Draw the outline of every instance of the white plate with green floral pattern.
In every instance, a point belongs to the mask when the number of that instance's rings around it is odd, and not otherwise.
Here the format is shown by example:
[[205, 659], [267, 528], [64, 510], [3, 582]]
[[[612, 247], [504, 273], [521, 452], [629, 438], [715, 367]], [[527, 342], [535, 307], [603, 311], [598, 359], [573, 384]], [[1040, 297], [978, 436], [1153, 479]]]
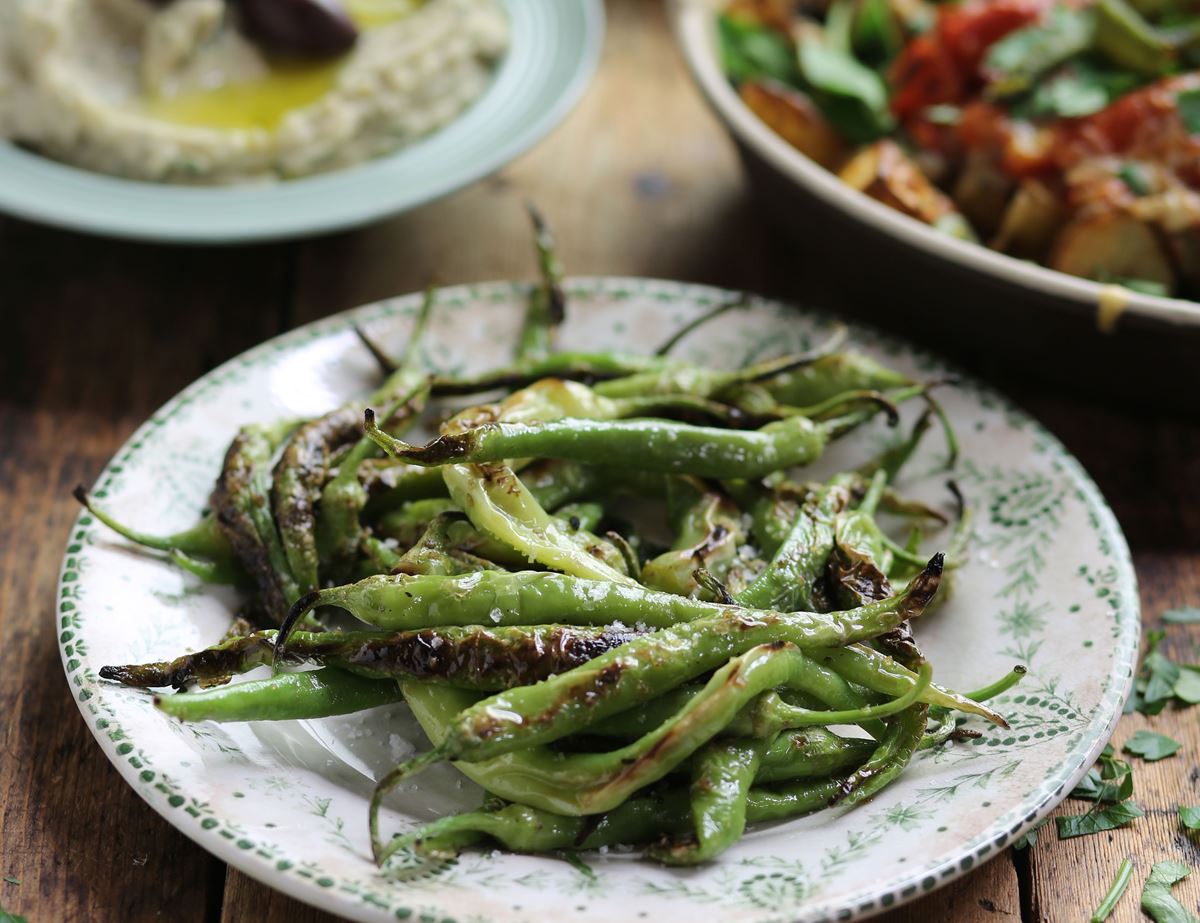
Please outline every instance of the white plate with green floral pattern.
[[[1022, 662], [1030, 671], [1022, 684], [994, 702], [1012, 723], [1008, 731], [969, 722], [983, 737], [920, 755], [901, 780], [866, 805], [752, 830], [718, 861], [697, 870], [667, 870], [627, 852], [588, 855], [585, 870], [561, 860], [483, 850], [382, 875], [371, 862], [366, 820], [373, 779], [426, 742], [402, 704], [348, 717], [300, 722], [183, 725], [156, 712], [148, 695], [98, 680], [100, 665], [162, 659], [213, 643], [227, 628], [234, 600], [129, 547], [83, 514], [72, 530], [58, 593], [62, 653], [69, 681], [88, 725], [121, 774], [154, 809], [213, 854], [283, 892], [353, 920], [476, 923], [622, 923], [683, 915], [692, 923], [844, 920], [866, 916], [930, 890], [994, 856], [1066, 795], [1108, 739], [1129, 688], [1140, 628], [1135, 580], [1125, 541], [1109, 508], [1085, 472], [1052, 436], [997, 395], [969, 379], [943, 396], [963, 444], [956, 477], [976, 513], [971, 553], [949, 602], [922, 621], [919, 634], [940, 682], [963, 689], [981, 685]], [[140, 428], [99, 477], [94, 494], [124, 521], [163, 530], [186, 525], [203, 507], [229, 437], [241, 423], [317, 414], [370, 387], [375, 369], [351, 329], [358, 322], [383, 342], [402, 342], [419, 300], [411, 296], [364, 307], [293, 331], [234, 359], [182, 392]], [[643, 349], [730, 293], [658, 280], [573, 280], [564, 347]], [[444, 371], [479, 369], [504, 362], [514, 342], [526, 287], [504, 283], [443, 289], [425, 352], [429, 363]], [[744, 310], [725, 314], [683, 341], [682, 352], [698, 360], [728, 365], [810, 344], [830, 325], [827, 316], [755, 300]], [[425, 773], [392, 799], [388, 827], [400, 828], [478, 804], [481, 793], [446, 765]], [[916, 376], [941, 376], [943, 363], [875, 331], [852, 329], [854, 345]], [[946, 503], [944, 450], [930, 439], [902, 486], [932, 502]], [[881, 425], [834, 446], [823, 467], [835, 467], [898, 435]]]

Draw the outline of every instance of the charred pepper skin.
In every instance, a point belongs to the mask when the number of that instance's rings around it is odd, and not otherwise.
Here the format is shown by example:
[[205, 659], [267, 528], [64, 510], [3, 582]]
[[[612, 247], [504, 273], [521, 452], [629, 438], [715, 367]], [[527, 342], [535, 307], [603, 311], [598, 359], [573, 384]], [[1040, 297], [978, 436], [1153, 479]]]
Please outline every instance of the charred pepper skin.
[[[294, 633], [289, 646], [287, 662], [330, 665], [365, 678], [382, 680], [403, 679], [442, 683], [492, 692], [539, 681], [565, 672], [639, 636], [636, 630], [611, 627], [575, 628], [556, 624], [525, 627], [458, 627], [398, 632], [358, 632]], [[163, 663], [101, 667], [100, 677], [132, 686], [183, 688], [194, 683], [204, 686], [224, 683], [232, 676], [271, 661], [277, 632], [266, 631], [228, 640], [216, 646]]]
[[[733, 607], [720, 614], [643, 636], [582, 666], [534, 686], [519, 687], [483, 700], [460, 713], [436, 748], [399, 766], [381, 780], [372, 799], [371, 824], [373, 845], [378, 859], [385, 848], [377, 829], [382, 798], [391, 787], [433, 762], [447, 759], [474, 762], [560, 739], [604, 718], [648, 700], [760, 646], [790, 648], [843, 644], [877, 635], [909, 617], [917, 616], [935, 595], [943, 562], [938, 555], [901, 595], [846, 614], [748, 614]], [[587, 804], [590, 811], [603, 810], [604, 798], [620, 789], [606, 788]], [[638, 778], [651, 782], [657, 767], [640, 764]]]
[[328, 473], [328, 459], [334, 448], [356, 438], [360, 431], [358, 407], [347, 405], [299, 427], [289, 440], [275, 468], [271, 495], [272, 507], [289, 567], [296, 585], [296, 592], [301, 595], [317, 588], [319, 561], [315, 532], [316, 524], [315, 508]]
[[[277, 466], [275, 500], [281, 524], [290, 515], [294, 526], [287, 532], [289, 553], [301, 562], [304, 578], [300, 582], [303, 593], [319, 587], [319, 575], [324, 569], [344, 577], [358, 549], [363, 530], [360, 518], [368, 500], [368, 491], [359, 479], [359, 467], [377, 451], [372, 441], [360, 432], [361, 405], [351, 402], [323, 418], [333, 437], [318, 443], [318, 451], [302, 465], [285, 465], [287, 453]], [[429, 397], [430, 387], [419, 358], [419, 348], [437, 301], [430, 288], [420, 305], [401, 361], [367, 402], [387, 405], [390, 426], [404, 432], [418, 421]], [[333, 476], [329, 477], [331, 449], [348, 442], [352, 443]], [[355, 414], [355, 423], [344, 432], [339, 428], [343, 419]]]
[[298, 585], [292, 572], [276, 525], [270, 511], [270, 462], [276, 448], [293, 428], [294, 424], [286, 423], [274, 427], [248, 426], [242, 428], [229, 447], [210, 501], [217, 523], [243, 567], [254, 582], [266, 614], [274, 621], [281, 623], [291, 605], [300, 594]]
[[643, 636], [593, 661], [538, 686], [517, 688], [480, 703], [460, 717], [453, 735], [443, 747], [446, 758], [481, 758], [529, 745], [554, 740], [687, 681], [762, 643], [789, 642], [801, 648], [845, 644], [880, 633], [880, 627], [919, 615], [936, 593], [943, 561], [936, 555], [922, 574], [900, 596], [844, 613], [749, 613], [731, 606], [719, 614]]
[[760, 625], [774, 625], [802, 646], [827, 646], [869, 636], [870, 626], [891, 622], [892, 609], [912, 609], [918, 614], [936, 590], [941, 574], [941, 557], [937, 555], [903, 593], [891, 599], [841, 613], [785, 613], [712, 602], [652, 590], [639, 586], [545, 572], [481, 572], [452, 577], [436, 575], [386, 575], [371, 577], [356, 584], [319, 591], [299, 600], [277, 636], [277, 654], [286, 655], [291, 626], [316, 605], [338, 606], [375, 627], [397, 630], [433, 625], [508, 624], [541, 624], [554, 620], [565, 623], [606, 624], [617, 621], [683, 633], [685, 623], [697, 623], [691, 634], [701, 636], [706, 629], [728, 635], [736, 627], [749, 634]]
[[584, 461], [602, 457], [608, 465], [658, 472], [720, 479], [757, 478], [781, 468], [812, 463], [822, 453], [831, 435], [830, 426], [817, 424], [805, 417], [792, 417], [749, 432], [655, 420], [611, 420], [567, 419], [535, 424], [511, 423], [488, 423], [459, 434], [443, 435], [424, 446], [389, 445], [390, 454], [412, 463], [436, 466], [449, 464], [498, 462], [508, 458], [539, 456]]
[[[959, 733], [948, 713], [963, 710], [1003, 723], [992, 709], [936, 685], [915, 644], [889, 637], [932, 602], [944, 564], [940, 555], [924, 566], [915, 532], [902, 548], [877, 528], [877, 507], [935, 520], [937, 511], [897, 499], [886, 487], [941, 409], [932, 402], [906, 442], [825, 485], [795, 483], [785, 468], [817, 459], [831, 440], [886, 410], [894, 425], [898, 401], [928, 396], [928, 388], [854, 353], [838, 353], [839, 333], [814, 350], [726, 371], [705, 368], [664, 355], [643, 356], [553, 352], [567, 300], [553, 241], [539, 215], [532, 211], [541, 283], [532, 287], [515, 363], [468, 378], [425, 374], [414, 350], [434, 302], [428, 293], [403, 360], [394, 365], [375, 349], [389, 380], [371, 398], [391, 434], [341, 408], [318, 420], [244, 429], [231, 448], [213, 499], [214, 516], [193, 530], [161, 539], [123, 530], [209, 580], [244, 571], [275, 620], [288, 613], [278, 632], [237, 633], [214, 647], [167, 663], [105, 667], [102, 676], [134, 685], [215, 685], [259, 663], [312, 664], [316, 669], [158, 699], [160, 709], [183, 720], [279, 720], [339, 714], [406, 699], [434, 748], [387, 774], [371, 799], [372, 850], [381, 861], [407, 842], [421, 852], [450, 853], [489, 837], [517, 850], [573, 849], [620, 843], [649, 845], [648, 855], [668, 864], [695, 865], [715, 858], [740, 836], [746, 824], [865, 800], [897, 777], [919, 747], [938, 746]], [[416, 835], [385, 843], [380, 835], [380, 800], [396, 782], [446, 758], [494, 797], [483, 810], [437, 822]], [[617, 494], [661, 495], [665, 485], [676, 495], [668, 513], [676, 544], [666, 554], [624, 526], [602, 538], [592, 533], [623, 521]], [[497, 386], [521, 390], [451, 416], [428, 446], [410, 446], [396, 439], [433, 397]], [[306, 632], [315, 606], [340, 606], [383, 631]], [[873, 739], [840, 737], [828, 724], [856, 724]], [[1020, 676], [1015, 672], [979, 693], [1005, 689]], [[351, 575], [377, 574], [346, 586]]]

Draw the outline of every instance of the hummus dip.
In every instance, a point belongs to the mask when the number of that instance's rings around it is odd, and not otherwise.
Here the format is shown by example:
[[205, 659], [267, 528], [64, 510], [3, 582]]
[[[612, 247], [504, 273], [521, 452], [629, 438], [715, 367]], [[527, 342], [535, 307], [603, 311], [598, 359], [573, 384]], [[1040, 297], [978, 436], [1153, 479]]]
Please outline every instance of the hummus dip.
[[80, 167], [131, 178], [166, 182], [220, 184], [297, 176], [344, 167], [394, 150], [449, 123], [484, 91], [509, 40], [508, 21], [497, 0], [344, 0], [360, 32], [352, 50], [331, 60], [283, 59], [265, 52], [238, 28], [236, 5], [223, 0], [0, 0], [0, 136]]

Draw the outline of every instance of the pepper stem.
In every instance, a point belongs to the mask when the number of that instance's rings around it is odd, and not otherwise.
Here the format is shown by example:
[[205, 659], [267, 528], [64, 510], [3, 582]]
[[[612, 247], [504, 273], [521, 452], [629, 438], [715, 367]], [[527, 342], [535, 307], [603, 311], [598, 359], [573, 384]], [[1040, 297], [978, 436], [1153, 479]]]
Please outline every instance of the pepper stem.
[[445, 759], [444, 749], [439, 747], [398, 765], [384, 776], [376, 785], [371, 798], [369, 812], [369, 825], [373, 856], [377, 865], [381, 865], [392, 855], [406, 844], [405, 838], [401, 837], [386, 844], [382, 841], [379, 830], [379, 817], [384, 797], [403, 780], [418, 773], [430, 765]]
[[111, 530], [137, 544], [152, 549], [167, 552], [176, 550], [177, 544], [173, 536], [157, 536], [134, 529], [121, 523], [101, 508], [95, 505], [87, 489], [81, 484], [76, 486], [72, 492], [73, 497], [92, 515]]
[[376, 415], [373, 409], [368, 407], [364, 411], [364, 434], [391, 457], [400, 457], [402, 453], [412, 447], [408, 444], [391, 436], [383, 431], [377, 424]]
[[744, 294], [722, 303], [687, 322], [679, 328], [664, 342], [655, 350], [654, 355], [660, 357], [666, 356], [687, 336], [703, 325], [729, 311], [748, 306], [750, 298]]
[[272, 651], [272, 666], [286, 654], [286, 644], [298, 621], [318, 605], [325, 595], [322, 591], [313, 591], [302, 596], [293, 604], [279, 628]]

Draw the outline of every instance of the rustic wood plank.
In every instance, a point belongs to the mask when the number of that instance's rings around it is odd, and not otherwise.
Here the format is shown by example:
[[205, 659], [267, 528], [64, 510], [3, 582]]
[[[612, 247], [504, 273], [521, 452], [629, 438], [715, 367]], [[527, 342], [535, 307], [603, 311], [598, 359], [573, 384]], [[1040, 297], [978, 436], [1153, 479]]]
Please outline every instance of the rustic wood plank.
[[[1058, 399], [1031, 399], [1032, 408], [1084, 462], [1117, 513], [1131, 545], [1140, 584], [1144, 626], [1159, 628], [1162, 609], [1195, 604], [1200, 600], [1200, 507], [1195, 500], [1195, 485], [1200, 484], [1200, 425], [1157, 419], [1151, 411], [1138, 416], [1084, 408]], [[1126, 923], [1143, 919], [1138, 908], [1138, 894], [1152, 863], [1172, 858], [1196, 867], [1200, 862], [1200, 847], [1180, 829], [1176, 808], [1181, 804], [1200, 804], [1196, 767], [1200, 749], [1200, 711], [1169, 708], [1158, 716], [1125, 715], [1113, 737], [1117, 749], [1139, 728], [1147, 728], [1180, 740], [1184, 746], [1177, 755], [1151, 764], [1127, 755], [1135, 770], [1135, 798], [1148, 815], [1112, 833], [1058, 841], [1051, 825], [1044, 828], [1027, 858], [1030, 883], [1025, 905], [1029, 923], [1081, 919], [1099, 903], [1123, 858], [1132, 857], [1136, 868], [1134, 880], [1111, 920]], [[1199, 626], [1170, 626], [1163, 651], [1181, 663], [1198, 662]], [[1200, 906], [1200, 876], [1193, 876], [1176, 887], [1175, 895], [1195, 913]], [[1054, 816], [1086, 812], [1087, 802], [1067, 801]]]
[[225, 886], [222, 912], [220, 917], [221, 923], [242, 923], [247, 920], [253, 920], [259, 923], [332, 923], [338, 918], [315, 908], [301, 903], [253, 879], [230, 868]]
[[[1175, 756], [1151, 763], [1123, 754], [1134, 766], [1135, 798], [1147, 814], [1121, 830], [1058, 842], [1051, 826], [1044, 827], [1029, 855], [1031, 889], [1027, 906], [1029, 922], [1050, 923], [1064, 918], [1068, 909], [1093, 910], [1104, 894], [1123, 859], [1132, 858], [1136, 869], [1130, 888], [1111, 919], [1117, 923], [1129, 923], [1143, 919], [1138, 908], [1138, 895], [1152, 864], [1166, 860], [1181, 861], [1195, 869], [1200, 863], [1200, 849], [1195, 838], [1181, 828], [1177, 814], [1179, 804], [1200, 805], [1196, 768], [1200, 745], [1200, 730], [1195, 711], [1170, 708], [1158, 716], [1127, 715], [1121, 721], [1113, 740], [1116, 750], [1138, 729], [1145, 728], [1173, 737], [1184, 745]], [[1200, 584], [1194, 559], [1182, 568], [1162, 554], [1146, 553], [1135, 556], [1141, 574], [1156, 572], [1155, 587], [1142, 595], [1145, 603], [1156, 599], [1172, 605], [1194, 602], [1200, 597]], [[1163, 651], [1181, 662], [1195, 662], [1200, 633], [1194, 628], [1172, 627]], [[1200, 881], [1195, 874], [1174, 888], [1175, 897], [1194, 913], [1200, 910]], [[1085, 813], [1089, 803], [1068, 800], [1055, 812], [1055, 816]], [[1158, 625], [1156, 618], [1149, 618], [1146, 625]], [[1166, 586], [1173, 586], [1173, 592], [1162, 592]]]
[[282, 251], [185, 251], [98, 241], [3, 220], [0, 224], [0, 305], [4, 305], [5, 333], [0, 339], [0, 632], [5, 639], [0, 680], [0, 872], [21, 884], [0, 883], [0, 906], [34, 920], [134, 921], [152, 919], [165, 907], [178, 922], [202, 921], [219, 906], [221, 865], [159, 818], [117, 775], [95, 744], [65, 684], [56, 644], [55, 586], [68, 528], [78, 509], [69, 492], [74, 483], [89, 482], [129, 433], [162, 402], [213, 364], [275, 332], [283, 275]]
[[930, 894], [880, 918], [881, 923], [1020, 923], [1021, 909], [1016, 870], [1009, 854], [1001, 854], [979, 868]]

